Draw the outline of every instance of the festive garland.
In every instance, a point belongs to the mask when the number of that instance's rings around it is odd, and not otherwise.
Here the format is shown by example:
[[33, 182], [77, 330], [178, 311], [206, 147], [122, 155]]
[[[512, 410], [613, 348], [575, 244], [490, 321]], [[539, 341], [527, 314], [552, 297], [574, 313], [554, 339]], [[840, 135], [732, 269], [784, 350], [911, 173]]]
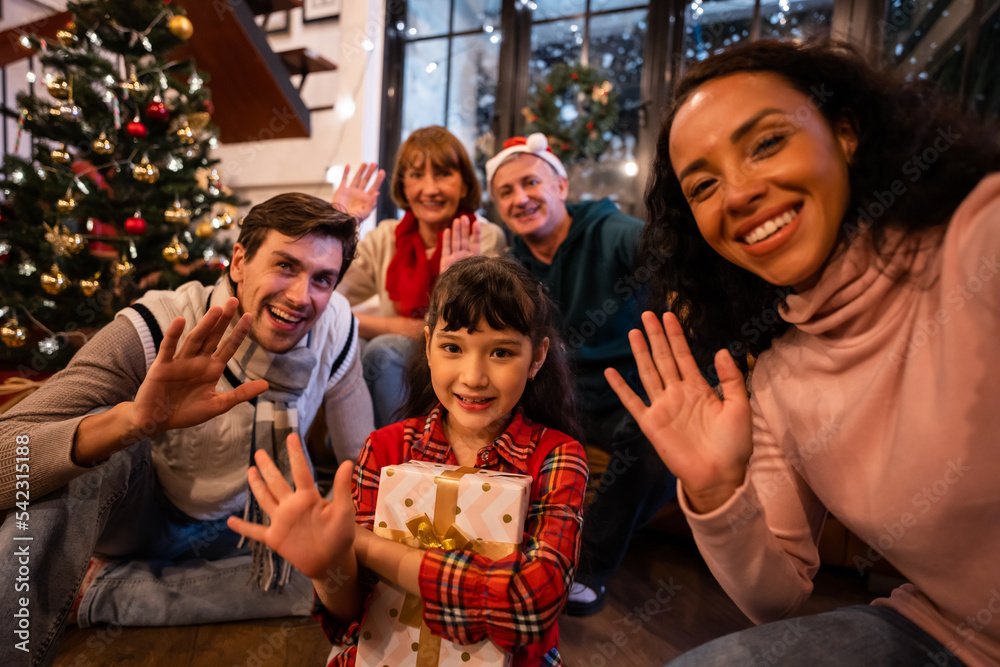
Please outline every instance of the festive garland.
[[566, 164], [597, 159], [607, 147], [609, 139], [615, 134], [619, 111], [618, 93], [610, 81], [596, 69], [576, 64], [556, 63], [543, 84], [537, 84], [527, 106], [521, 109], [526, 121], [525, 135], [539, 131], [547, 136], [552, 151]]

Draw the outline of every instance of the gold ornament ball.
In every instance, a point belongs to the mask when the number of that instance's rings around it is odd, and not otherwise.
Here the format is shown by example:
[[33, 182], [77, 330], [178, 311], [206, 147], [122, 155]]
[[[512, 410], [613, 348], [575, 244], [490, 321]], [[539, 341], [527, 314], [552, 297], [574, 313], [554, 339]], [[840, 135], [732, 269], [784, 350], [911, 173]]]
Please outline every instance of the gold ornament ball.
[[93, 143], [92, 147], [94, 152], [101, 155], [105, 155], [110, 154], [114, 151], [114, 147], [108, 139], [105, 133], [103, 131], [98, 138]]
[[86, 242], [80, 234], [74, 234], [70, 235], [68, 234], [63, 237], [63, 243], [70, 254], [77, 254], [85, 248]]
[[172, 207], [164, 212], [164, 217], [167, 222], [186, 225], [190, 223], [191, 216], [191, 212], [189, 209], [182, 207], [179, 203], [175, 203]]
[[43, 289], [48, 293], [52, 295], [56, 295], [60, 293], [69, 286], [69, 280], [67, 276], [61, 272], [58, 266], [54, 264], [49, 271], [41, 275], [41, 284]]
[[194, 132], [189, 125], [186, 125], [176, 131], [176, 135], [183, 145], [184, 144], [189, 145], [195, 143], [196, 139]]
[[54, 78], [46, 82], [46, 86], [47, 90], [52, 97], [59, 100], [67, 100], [69, 96], [69, 85], [67, 81], [61, 78]]
[[84, 296], [91, 297], [99, 291], [100, 287], [99, 274], [95, 274], [93, 278], [87, 278], [79, 280], [79, 287]]
[[71, 22], [66, 25], [66, 27], [57, 31], [56, 36], [61, 45], [65, 47], [70, 47], [77, 43], [79, 39], [76, 33], [76, 24]]
[[126, 257], [122, 256], [119, 262], [116, 263], [112, 268], [114, 275], [119, 278], [123, 278], [132, 274], [135, 270], [135, 266], [129, 262], [129, 261]]
[[74, 210], [76, 206], [76, 200], [70, 196], [65, 198], [60, 198], [57, 202], [57, 208], [59, 212], [64, 213], [68, 213]]
[[231, 230], [234, 224], [234, 219], [227, 210], [215, 217], [211, 223], [213, 227], [223, 230]]
[[16, 318], [10, 318], [0, 329], [0, 338], [5, 345], [13, 348], [23, 346], [27, 339], [27, 332], [25, 328], [19, 324]]
[[163, 255], [166, 260], [173, 263], [182, 262], [188, 259], [188, 249], [182, 244], [175, 237], [170, 245], [164, 248], [162, 252]]
[[215, 229], [211, 223], [207, 222], [203, 222], [196, 225], [195, 233], [197, 237], [205, 239], [212, 238], [214, 234]]
[[64, 150], [64, 146], [60, 148], [53, 149], [50, 154], [52, 160], [57, 163], [64, 164], [69, 163], [72, 158], [68, 152]]
[[193, 33], [193, 24], [186, 16], [180, 15], [175, 15], [169, 21], [168, 25], [170, 32], [180, 39], [185, 40], [189, 39]]
[[139, 164], [133, 168], [133, 177], [138, 181], [151, 184], [156, 182], [159, 177], [159, 169], [144, 156]]

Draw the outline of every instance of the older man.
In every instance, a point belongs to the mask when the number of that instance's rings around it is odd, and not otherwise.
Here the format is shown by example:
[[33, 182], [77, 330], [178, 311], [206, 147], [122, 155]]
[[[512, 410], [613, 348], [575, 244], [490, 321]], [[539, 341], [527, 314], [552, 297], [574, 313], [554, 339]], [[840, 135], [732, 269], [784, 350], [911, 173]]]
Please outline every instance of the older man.
[[[123, 311], [77, 353], [70, 365], [0, 419], [0, 503], [10, 510], [0, 532], [2, 542], [31, 550], [22, 589], [4, 594], [1, 627], [9, 647], [19, 636], [18, 609], [31, 613], [29, 648], [33, 665], [52, 661], [60, 634], [72, 612], [80, 624], [173, 625], [308, 613], [312, 584], [261, 545], [243, 546], [224, 524], [231, 514], [256, 519], [261, 514], [247, 488], [246, 473], [255, 450], [264, 449], [288, 466], [283, 443], [290, 432], [306, 433], [322, 406], [334, 451], [339, 459], [354, 458], [372, 427], [372, 408], [358, 360], [357, 325], [347, 301], [333, 290], [352, 259], [356, 242], [355, 218], [312, 196], [286, 193], [254, 207], [245, 218], [227, 276], [211, 287], [192, 282], [170, 292], [151, 292]], [[13, 557], [0, 564], [1, 580], [14, 583], [19, 566]], [[16, 493], [30, 488], [30, 499]]]
[[637, 385], [635, 364], [626, 335], [638, 324], [637, 298], [644, 275], [632, 266], [642, 222], [623, 213], [608, 199], [567, 205], [568, 178], [562, 162], [551, 152], [543, 134], [512, 138], [486, 165], [487, 185], [502, 220], [515, 235], [510, 252], [547, 286], [562, 315], [562, 333], [569, 347], [576, 374], [578, 393], [585, 415], [585, 443], [605, 449], [611, 457], [594, 499], [585, 515], [580, 566], [566, 609], [572, 615], [588, 615], [601, 610], [608, 580], [620, 564], [634, 530], [650, 519], [665, 502], [675, 496], [676, 483], [602, 376], [605, 368], [613, 367]]

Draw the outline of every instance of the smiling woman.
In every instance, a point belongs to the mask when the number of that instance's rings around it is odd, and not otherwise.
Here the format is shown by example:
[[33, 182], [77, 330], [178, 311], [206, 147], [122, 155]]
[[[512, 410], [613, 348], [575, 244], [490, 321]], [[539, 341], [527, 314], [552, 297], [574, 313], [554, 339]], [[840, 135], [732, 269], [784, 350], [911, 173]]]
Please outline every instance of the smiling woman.
[[[636, 330], [629, 335], [649, 407], [610, 369], [606, 378], [679, 482], [679, 500], [702, 553], [719, 582], [749, 618], [765, 625], [710, 642], [672, 663], [678, 667], [758, 663], [762, 655], [786, 665], [919, 664], [984, 666], [1000, 664], [1000, 629], [973, 621], [1000, 582], [993, 555], [1000, 549], [1000, 357], [994, 336], [1000, 328], [1000, 291], [993, 280], [1000, 243], [1000, 173], [1000, 144], [995, 130], [978, 124], [922, 86], [906, 85], [871, 69], [849, 48], [829, 45], [756, 42], [714, 56], [693, 68], [677, 87], [677, 99], [662, 128], [647, 199], [651, 220], [644, 233], [645, 251], [674, 257], [654, 282], [654, 298], [671, 311], [660, 320], [652, 313], [642, 315], [649, 342]], [[830, 511], [910, 581], [868, 607], [855, 607], [785, 622], [810, 595], [819, 559], [816, 545]], [[948, 473], [947, 503], [916, 503]], [[749, 398], [742, 373], [755, 355]], [[717, 375], [721, 399], [705, 380]]]

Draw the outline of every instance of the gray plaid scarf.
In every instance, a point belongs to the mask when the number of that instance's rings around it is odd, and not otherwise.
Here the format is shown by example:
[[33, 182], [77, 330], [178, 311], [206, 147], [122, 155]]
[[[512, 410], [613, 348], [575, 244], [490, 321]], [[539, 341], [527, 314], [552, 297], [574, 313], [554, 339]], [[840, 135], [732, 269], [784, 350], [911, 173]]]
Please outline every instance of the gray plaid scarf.
[[[284, 353], [278, 354], [267, 351], [248, 337], [230, 360], [224, 375], [229, 383], [236, 386], [250, 380], [263, 379], [269, 383], [269, 389], [251, 401], [255, 408], [255, 416], [252, 430], [249, 466], [255, 465], [254, 454], [260, 450], [266, 452], [275, 463], [288, 483], [292, 486], [292, 480], [286, 442], [289, 435], [298, 432], [297, 400], [307, 385], [313, 369], [318, 362], [311, 347], [312, 333], [306, 335], [305, 342]], [[238, 547], [250, 541], [252, 556], [251, 581], [255, 581], [260, 588], [266, 591], [274, 587], [280, 588], [288, 581], [292, 567], [265, 544], [242, 537]], [[264, 514], [248, 485], [243, 518], [249, 522], [269, 525], [270, 519]], [[227, 299], [231, 291], [228, 281], [222, 280], [216, 289], [225, 289]]]

